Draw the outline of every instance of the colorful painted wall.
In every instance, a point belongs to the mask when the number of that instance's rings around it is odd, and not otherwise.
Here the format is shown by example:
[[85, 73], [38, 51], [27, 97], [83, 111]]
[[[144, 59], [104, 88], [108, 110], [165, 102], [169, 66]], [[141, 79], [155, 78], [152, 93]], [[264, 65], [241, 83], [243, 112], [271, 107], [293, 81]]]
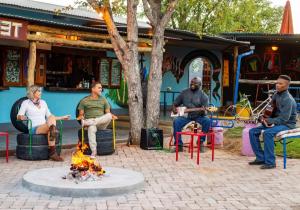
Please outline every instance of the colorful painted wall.
[[[164, 72], [162, 85], [161, 90], [164, 91], [170, 89], [175, 92], [179, 92], [189, 87], [189, 71], [188, 67], [189, 62], [185, 65], [184, 69], [180, 69], [180, 65], [188, 54], [199, 49], [193, 48], [185, 48], [172, 46], [167, 48], [166, 52], [167, 52], [168, 56], [172, 57], [172, 61], [169, 61], [173, 64], [167, 64], [172, 70], [168, 70]], [[221, 106], [222, 102], [222, 53], [219, 51], [213, 51], [205, 50], [214, 55], [218, 60], [221, 66], [217, 69], [214, 69], [214, 73], [212, 77], [211, 84], [211, 89], [212, 89], [210, 98], [212, 98], [210, 102], [216, 106]], [[172, 105], [172, 94], [167, 94], [167, 105]], [[163, 95], [161, 95], [161, 101], [163, 101]]]

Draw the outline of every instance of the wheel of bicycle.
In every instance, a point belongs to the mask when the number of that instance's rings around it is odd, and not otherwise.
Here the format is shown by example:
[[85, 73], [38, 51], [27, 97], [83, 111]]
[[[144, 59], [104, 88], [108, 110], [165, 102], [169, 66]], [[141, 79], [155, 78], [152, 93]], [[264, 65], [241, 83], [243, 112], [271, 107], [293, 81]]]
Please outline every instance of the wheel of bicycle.
[[232, 105], [231, 105], [225, 110], [224, 115], [224, 117], [235, 117], [235, 107]]

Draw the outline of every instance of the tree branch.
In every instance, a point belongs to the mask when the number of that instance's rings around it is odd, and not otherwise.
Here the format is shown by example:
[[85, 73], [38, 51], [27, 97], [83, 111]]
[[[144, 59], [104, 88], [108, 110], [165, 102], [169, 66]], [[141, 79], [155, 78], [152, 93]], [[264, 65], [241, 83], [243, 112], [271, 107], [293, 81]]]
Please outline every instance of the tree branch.
[[[157, 3], [155, 3], [154, 0], [147, 0], [149, 4], [152, 9], [155, 8]], [[162, 3], [160, 1], [158, 3]]]
[[146, 15], [149, 20], [151, 25], [153, 26], [155, 23], [154, 17], [153, 17], [150, 6], [149, 5], [147, 0], [142, 0], [143, 4], [144, 11]]
[[165, 28], [169, 21], [173, 13], [178, 2], [178, 0], [169, 0], [168, 6], [164, 14], [161, 19], [160, 23], [159, 23], [162, 28]]
[[[130, 43], [130, 44], [134, 43], [134, 46], [137, 47], [138, 37], [138, 25], [137, 18], [136, 13], [137, 15], [137, 8], [139, 1], [137, 0], [127, 0], [127, 34], [128, 40]], [[133, 47], [132, 45], [130, 48]]]
[[100, 5], [98, 1], [96, 0], [86, 0], [89, 4], [98, 14], [102, 14], [104, 20], [106, 24], [107, 28], [108, 31], [111, 36], [111, 41], [114, 48], [116, 54], [121, 63], [123, 63], [123, 58], [126, 52], [127, 50], [128, 52], [128, 47], [126, 42], [120, 34], [113, 20], [109, 0], [104, 1], [103, 5]]

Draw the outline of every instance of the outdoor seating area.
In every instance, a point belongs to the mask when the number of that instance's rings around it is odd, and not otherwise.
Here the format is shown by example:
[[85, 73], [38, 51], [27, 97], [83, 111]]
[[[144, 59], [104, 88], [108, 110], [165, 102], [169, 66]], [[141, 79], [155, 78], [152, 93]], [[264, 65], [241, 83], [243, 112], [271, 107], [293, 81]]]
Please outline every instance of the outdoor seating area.
[[0, 0], [0, 210], [50, 210], [191, 210], [245, 210], [300, 210], [300, 20], [300, 0], [219, 0], [215, 1], [199, 0], [195, 1], [173, 0], [162, 1], [144, 0], [140, 1], [64, 0]]

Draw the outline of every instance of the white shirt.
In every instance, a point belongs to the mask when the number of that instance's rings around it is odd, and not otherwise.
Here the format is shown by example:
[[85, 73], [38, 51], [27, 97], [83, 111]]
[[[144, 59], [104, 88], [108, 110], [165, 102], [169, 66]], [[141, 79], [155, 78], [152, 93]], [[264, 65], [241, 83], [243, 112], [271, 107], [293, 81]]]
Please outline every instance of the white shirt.
[[32, 122], [32, 127], [36, 127], [42, 125], [46, 123], [46, 118], [47, 118], [52, 115], [45, 101], [44, 100], [40, 100], [40, 108], [33, 103], [30, 99], [28, 99], [23, 101], [19, 110], [18, 115], [26, 115]]

